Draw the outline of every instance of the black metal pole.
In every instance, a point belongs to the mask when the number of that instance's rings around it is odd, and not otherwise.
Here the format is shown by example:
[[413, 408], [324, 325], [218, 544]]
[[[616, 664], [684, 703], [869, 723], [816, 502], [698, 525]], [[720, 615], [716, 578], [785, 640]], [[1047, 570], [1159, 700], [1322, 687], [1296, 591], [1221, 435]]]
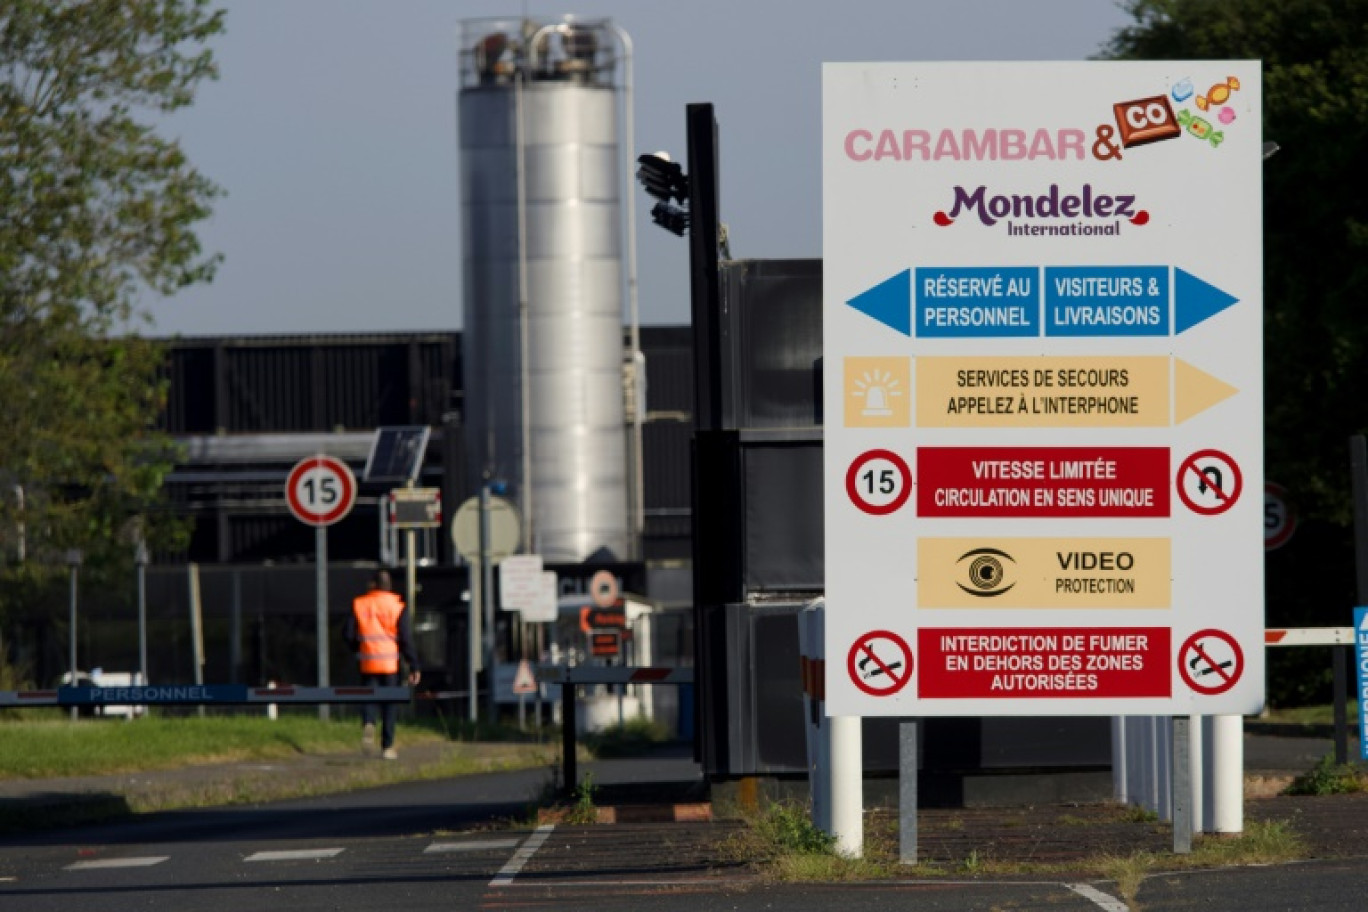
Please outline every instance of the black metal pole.
[[[1363, 435], [1353, 435], [1349, 440], [1351, 471], [1351, 491], [1354, 526], [1357, 606], [1368, 605], [1368, 443]], [[1341, 716], [1347, 682], [1341, 676], [1348, 677], [1341, 670], [1350, 647], [1334, 647], [1336, 655], [1336, 702], [1335, 706], [1336, 748], [1336, 761], [1341, 764], [1347, 762], [1347, 722], [1342, 722]], [[1359, 706], [1360, 716], [1365, 708]]]
[[1350, 438], [1351, 472], [1351, 485], [1355, 539], [1355, 560], [1358, 606], [1368, 605], [1368, 443], [1363, 435], [1356, 435]]
[[687, 105], [687, 163], [689, 186], [689, 238], [691, 305], [695, 359], [695, 429], [714, 430], [722, 427], [721, 339], [722, 329], [719, 318], [719, 233], [718, 138], [713, 106], [710, 102]]
[[576, 695], [576, 685], [565, 681], [562, 685], [562, 742], [563, 788], [567, 794], [573, 793], [577, 785], [576, 738], [577, 718]]
[[709, 574], [702, 537], [704, 524], [699, 482], [698, 433], [722, 429], [722, 322], [720, 318], [719, 247], [718, 129], [712, 104], [700, 103], [686, 106], [689, 225], [689, 260], [695, 393], [694, 414], [695, 435], [691, 468], [692, 500], [693, 591], [695, 595], [695, 650], [697, 674], [694, 697], [694, 757], [706, 766], [717, 745], [705, 725], [716, 689], [726, 686], [717, 682], [705, 612], [712, 607], [706, 597]]

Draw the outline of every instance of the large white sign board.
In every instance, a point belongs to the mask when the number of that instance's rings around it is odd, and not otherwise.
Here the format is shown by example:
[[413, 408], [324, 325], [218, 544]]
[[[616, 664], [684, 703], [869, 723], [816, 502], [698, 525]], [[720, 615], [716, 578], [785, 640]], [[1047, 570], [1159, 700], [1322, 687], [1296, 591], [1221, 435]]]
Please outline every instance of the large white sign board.
[[1263, 704], [1262, 306], [1260, 69], [1257, 62], [827, 64], [823, 72], [824, 327], [827, 712], [832, 715], [888, 716], [1251, 713]]

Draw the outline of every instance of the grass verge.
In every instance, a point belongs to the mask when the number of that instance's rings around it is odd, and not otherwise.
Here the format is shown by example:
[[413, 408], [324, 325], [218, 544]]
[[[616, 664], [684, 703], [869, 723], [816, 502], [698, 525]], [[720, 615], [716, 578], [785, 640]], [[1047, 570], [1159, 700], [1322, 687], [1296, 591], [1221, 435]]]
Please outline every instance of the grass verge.
[[[0, 813], [0, 831], [12, 832], [110, 820], [139, 813], [253, 803], [328, 794], [407, 781], [453, 777], [483, 772], [546, 766], [550, 749], [537, 743], [456, 741], [425, 724], [400, 725], [397, 737], [399, 762], [381, 762], [359, 754], [359, 727], [355, 721], [320, 722], [316, 717], [290, 716], [273, 721], [255, 717], [148, 718], [132, 722], [97, 720], [0, 723], [0, 780], [101, 777], [93, 782], [44, 784], [45, 794], [24, 796], [18, 788]], [[157, 776], [144, 774], [159, 770], [175, 771]]]
[[[844, 881], [898, 878], [992, 877], [1062, 877], [1114, 881], [1121, 895], [1132, 903], [1142, 881], [1149, 874], [1200, 868], [1280, 863], [1298, 860], [1309, 855], [1304, 841], [1287, 821], [1250, 822], [1239, 837], [1197, 837], [1190, 855], [1142, 850], [1121, 853], [1100, 851], [1060, 860], [1003, 857], [971, 845], [952, 855], [943, 853], [913, 866], [899, 863], [896, 818], [871, 814], [866, 821], [863, 858], [849, 859], [835, 854], [831, 838], [812, 825], [806, 806], [775, 802], [744, 818], [744, 825], [722, 845], [723, 860], [748, 864], [769, 879], [780, 881]], [[1128, 815], [1128, 809], [1117, 807], [1108, 821], [1144, 829], [1151, 835], [1168, 827]], [[960, 828], [946, 824], [945, 831], [958, 834]]]
[[[130, 722], [116, 719], [83, 719], [79, 721], [25, 721], [0, 723], [0, 779], [47, 778], [102, 775], [178, 768], [186, 765], [283, 759], [303, 755], [354, 751], [358, 742], [358, 724], [353, 721], [320, 721], [316, 717], [287, 716], [272, 720], [257, 716], [155, 717]], [[400, 726], [398, 742], [412, 744], [444, 740], [425, 726]]]

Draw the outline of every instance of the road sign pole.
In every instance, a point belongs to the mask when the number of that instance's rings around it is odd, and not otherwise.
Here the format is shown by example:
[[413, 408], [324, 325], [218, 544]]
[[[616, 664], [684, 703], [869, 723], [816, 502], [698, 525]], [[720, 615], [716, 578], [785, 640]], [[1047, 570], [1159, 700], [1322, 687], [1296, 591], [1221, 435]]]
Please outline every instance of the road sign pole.
[[492, 722], [497, 722], [497, 696], [495, 688], [495, 667], [494, 644], [495, 637], [493, 605], [493, 563], [490, 551], [490, 493], [488, 485], [483, 485], [480, 494], [480, 540], [482, 587], [482, 608], [484, 627], [482, 634], [482, 646], [488, 686], [488, 715]]
[[411, 618], [416, 617], [416, 558], [415, 554], [416, 540], [416, 529], [410, 528], [405, 530], [406, 566], [406, 604], [409, 609]]
[[[318, 676], [318, 687], [328, 687], [330, 677], [328, 639], [327, 608], [328, 593], [327, 588], [327, 533], [325, 525], [319, 525], [315, 527], [316, 551], [316, 629]], [[325, 722], [329, 720], [329, 704], [319, 704], [319, 719]]]
[[[194, 682], [197, 686], [203, 685], [204, 651], [201, 592], [199, 569], [199, 564], [191, 562], [188, 569], [189, 602], [192, 645], [192, 659]], [[205, 717], [205, 710], [202, 704], [196, 711], [201, 718]]]
[[858, 716], [834, 716], [829, 718], [832, 835], [836, 838], [835, 851], [846, 858], [862, 858], [863, 839], [862, 742], [862, 718]]
[[1205, 737], [1205, 726], [1201, 715], [1193, 714], [1188, 717], [1189, 734], [1188, 769], [1189, 781], [1191, 785], [1191, 801], [1192, 833], [1197, 834], [1204, 832], [1205, 820], [1204, 743]]
[[[287, 477], [285, 488], [286, 501], [291, 513], [302, 522], [315, 527], [316, 646], [319, 687], [327, 687], [330, 681], [327, 577], [328, 567], [326, 527], [345, 518], [354, 506], [357, 489], [355, 477], [344, 461], [321, 453], [301, 460], [293, 467]], [[319, 704], [319, 717], [322, 722], [329, 719], [328, 704]]]
[[471, 564], [469, 580], [468, 625], [467, 677], [468, 703], [468, 717], [472, 725], [478, 721], [478, 671], [481, 665], [481, 650], [482, 562], [478, 556]]
[[1213, 774], [1213, 811], [1211, 825], [1212, 831], [1219, 834], [1240, 834], [1243, 830], [1243, 718], [1237, 715], [1218, 715], [1213, 718], [1213, 734], [1211, 747]]
[[918, 747], [917, 742], [918, 722], [914, 719], [901, 722], [899, 726], [899, 861], [903, 864], [916, 864], [918, 851], [918, 817], [917, 813], [918, 795]]
[[1175, 854], [1190, 854], [1192, 847], [1194, 794], [1191, 770], [1190, 740], [1193, 730], [1188, 716], [1173, 716], [1172, 721], [1172, 816], [1173, 850]]
[[[542, 687], [539, 682], [534, 697], [534, 731], [540, 737], [542, 725]], [[539, 623], [534, 625], [535, 631], [535, 651], [537, 663], [543, 662], [543, 636], [545, 628], [550, 625]]]
[[[68, 551], [69, 575], [69, 686], [74, 687], [79, 686], [77, 678], [77, 627], [78, 619], [77, 604], [79, 556], [73, 559], [72, 554], [79, 554], [74, 551]], [[78, 718], [78, 709], [73, 706], [70, 711], [71, 720], [75, 722]]]
[[150, 560], [150, 555], [145, 543], [140, 538], [135, 553], [139, 640], [139, 671], [141, 675], [141, 684], [146, 685], [149, 681], [147, 634], [146, 568]]

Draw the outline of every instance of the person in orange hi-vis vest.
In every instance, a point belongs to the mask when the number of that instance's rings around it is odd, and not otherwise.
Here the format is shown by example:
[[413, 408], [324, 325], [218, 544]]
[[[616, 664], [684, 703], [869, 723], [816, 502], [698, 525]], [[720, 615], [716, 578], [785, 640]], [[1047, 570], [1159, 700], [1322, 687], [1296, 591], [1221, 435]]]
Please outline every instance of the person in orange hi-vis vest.
[[[390, 573], [379, 569], [371, 579], [368, 591], [355, 599], [343, 633], [347, 645], [357, 654], [363, 686], [398, 686], [400, 682], [400, 658], [406, 662], [410, 670], [407, 676], [408, 686], [417, 686], [421, 677], [413, 642], [410, 613], [402, 600], [392, 589]], [[381, 757], [387, 760], [397, 759], [394, 742], [397, 707], [395, 703], [385, 703], [381, 711]], [[363, 728], [362, 747], [369, 754], [375, 747], [376, 704], [365, 704], [362, 713]]]

